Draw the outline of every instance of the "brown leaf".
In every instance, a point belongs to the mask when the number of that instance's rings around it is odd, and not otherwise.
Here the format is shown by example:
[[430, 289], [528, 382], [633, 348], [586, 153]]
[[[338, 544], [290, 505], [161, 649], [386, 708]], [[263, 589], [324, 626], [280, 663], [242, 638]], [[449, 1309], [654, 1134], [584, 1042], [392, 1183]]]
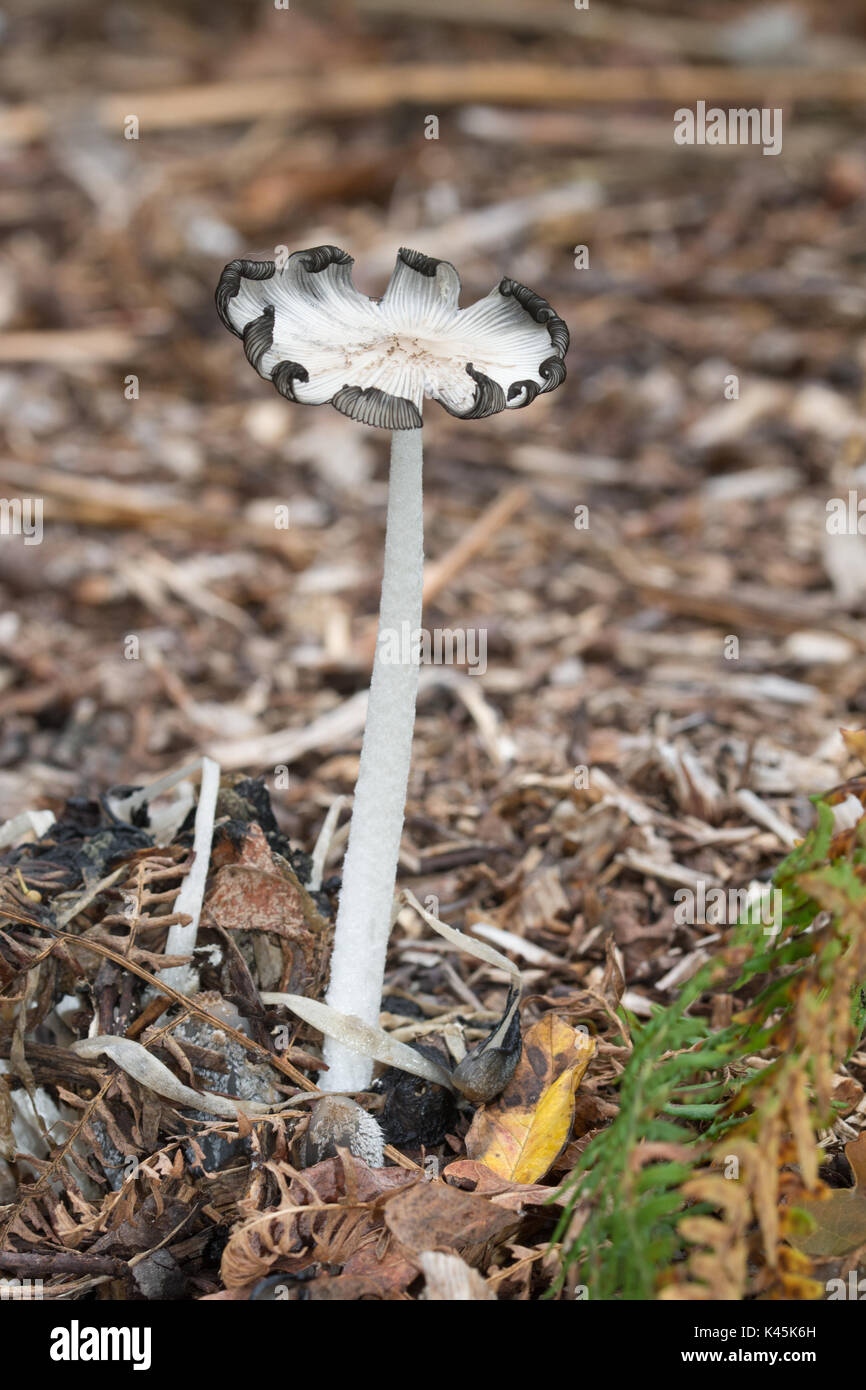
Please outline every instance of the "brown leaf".
[[541, 1184], [518, 1183], [498, 1175], [482, 1163], [475, 1160], [466, 1159], [453, 1161], [443, 1171], [442, 1176], [448, 1179], [474, 1182], [474, 1194], [488, 1197], [498, 1205], [518, 1212], [523, 1206], [542, 1205], [559, 1196], [557, 1188]]
[[832, 1097], [834, 1103], [840, 1106], [838, 1113], [840, 1117], [844, 1117], [857, 1107], [863, 1098], [864, 1092], [863, 1086], [852, 1077], [845, 1076], [837, 1078]]
[[460, 1251], [472, 1263], [477, 1263], [487, 1245], [500, 1243], [516, 1231], [519, 1222], [516, 1218], [482, 1197], [463, 1192], [439, 1182], [417, 1184], [389, 1201], [385, 1209], [385, 1223], [403, 1249], [412, 1253], [436, 1249]]
[[[353, 1179], [356, 1185], [356, 1201], [369, 1202], [380, 1196], [421, 1181], [421, 1172], [398, 1167], [371, 1168], [355, 1157], [352, 1161]], [[333, 1156], [303, 1171], [303, 1185], [308, 1189], [312, 1187], [321, 1201], [334, 1202], [346, 1195], [345, 1174], [342, 1159]], [[291, 1186], [290, 1191], [293, 1195], [301, 1189], [300, 1179], [296, 1179], [299, 1187]], [[294, 1172], [288, 1165], [282, 1165], [290, 1176]]]
[[284, 955], [283, 988], [302, 993], [317, 983], [321, 955], [328, 933], [327, 925], [310, 897], [287, 864], [274, 859], [259, 826], [251, 826], [244, 838], [239, 849], [222, 845], [218, 862], [222, 861], [205, 901], [205, 909], [214, 923], [225, 931], [245, 931], [271, 933], [278, 940]]
[[843, 1256], [866, 1244], [866, 1130], [853, 1141], [846, 1144], [845, 1151], [855, 1175], [855, 1184], [853, 1188], [831, 1190], [827, 1196], [815, 1201], [802, 1199], [799, 1204], [812, 1218], [815, 1224], [814, 1229], [805, 1235], [792, 1235], [788, 1238], [798, 1250], [812, 1257], [826, 1258]]
[[389, 1301], [403, 1298], [402, 1289], [381, 1282], [375, 1277], [367, 1277], [342, 1274], [334, 1276], [322, 1275], [306, 1283], [304, 1287], [304, 1299], [315, 1301], [344, 1301], [377, 1300]]
[[359, 1277], [371, 1280], [389, 1294], [393, 1294], [402, 1291], [418, 1277], [418, 1264], [396, 1248], [391, 1248], [381, 1255], [377, 1243], [363, 1247], [352, 1255], [343, 1267], [343, 1274], [347, 1276]]

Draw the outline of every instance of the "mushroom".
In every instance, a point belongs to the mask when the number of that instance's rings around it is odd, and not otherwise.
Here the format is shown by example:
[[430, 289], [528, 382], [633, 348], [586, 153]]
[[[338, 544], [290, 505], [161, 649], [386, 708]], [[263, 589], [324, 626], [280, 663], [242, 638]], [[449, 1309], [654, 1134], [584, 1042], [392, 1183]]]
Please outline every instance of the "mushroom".
[[[336, 926], [327, 1004], [370, 1025], [378, 1022], [409, 771], [420, 655], [414, 648], [408, 661], [392, 662], [386, 655], [395, 634], [420, 631], [423, 581], [422, 408], [425, 395], [459, 418], [476, 419], [523, 406], [562, 383], [569, 337], [566, 325], [544, 298], [506, 277], [488, 295], [466, 309], [459, 309], [460, 278], [451, 263], [402, 248], [383, 298], [374, 300], [356, 290], [351, 279], [352, 257], [333, 245], [293, 253], [280, 269], [272, 261], [234, 260], [224, 268], [216, 293], [217, 310], [224, 325], [242, 340], [249, 363], [289, 401], [318, 405], [328, 403], [352, 419], [392, 431], [384, 565], [377, 646]], [[319, 1078], [326, 1091], [361, 1091], [371, 1082], [372, 1061], [330, 1036], [323, 1052], [329, 1069]]]
[[383, 1134], [375, 1118], [360, 1107], [355, 1101], [343, 1095], [327, 1094], [317, 1101], [311, 1112], [307, 1129], [301, 1144], [300, 1156], [303, 1167], [310, 1167], [328, 1158], [336, 1156], [339, 1147], [347, 1148], [371, 1167], [384, 1166]]

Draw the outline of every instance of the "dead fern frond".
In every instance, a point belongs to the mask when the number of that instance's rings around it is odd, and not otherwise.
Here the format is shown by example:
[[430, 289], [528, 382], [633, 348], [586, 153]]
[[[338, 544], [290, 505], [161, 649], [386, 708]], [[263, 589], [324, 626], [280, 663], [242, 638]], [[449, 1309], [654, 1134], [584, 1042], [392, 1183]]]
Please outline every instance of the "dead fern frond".
[[[382, 1207], [387, 1194], [361, 1201], [351, 1158], [344, 1156], [344, 1195], [336, 1201], [323, 1200], [310, 1180], [286, 1163], [267, 1162], [255, 1177], [249, 1196], [239, 1204], [244, 1217], [223, 1250], [221, 1273], [226, 1288], [243, 1286], [267, 1276], [275, 1267], [289, 1274], [312, 1264], [344, 1264], [351, 1254], [381, 1238], [383, 1227]], [[271, 1179], [277, 1185], [278, 1204], [259, 1211], [256, 1204], [264, 1198]]]

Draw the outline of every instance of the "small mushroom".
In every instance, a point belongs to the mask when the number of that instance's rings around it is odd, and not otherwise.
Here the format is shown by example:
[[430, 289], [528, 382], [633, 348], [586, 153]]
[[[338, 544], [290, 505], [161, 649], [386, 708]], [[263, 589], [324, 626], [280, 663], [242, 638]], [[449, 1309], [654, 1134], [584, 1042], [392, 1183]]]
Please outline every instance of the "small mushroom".
[[375, 1118], [350, 1098], [340, 1095], [328, 1094], [316, 1102], [311, 1112], [308, 1127], [302, 1141], [302, 1165], [309, 1167], [336, 1155], [338, 1147], [346, 1148], [373, 1168], [384, 1165], [383, 1134]]
[[[423, 573], [422, 410], [425, 397], [436, 400], [452, 415], [471, 420], [524, 406], [562, 383], [569, 337], [566, 325], [543, 298], [508, 277], [468, 309], [459, 308], [460, 277], [450, 263], [402, 248], [384, 296], [376, 301], [356, 291], [351, 278], [352, 257], [335, 246], [322, 246], [292, 254], [281, 269], [272, 261], [235, 260], [225, 267], [215, 297], [223, 325], [242, 340], [249, 363], [289, 401], [314, 405], [329, 403], [351, 419], [393, 431], [379, 633], [332, 956], [327, 1004], [372, 1026], [378, 1020], [410, 763], [420, 653], [403, 662], [385, 659], [395, 634], [420, 630]], [[324, 1090], [357, 1092], [370, 1084], [372, 1061], [329, 1036], [323, 1053], [330, 1069], [319, 1078]]]

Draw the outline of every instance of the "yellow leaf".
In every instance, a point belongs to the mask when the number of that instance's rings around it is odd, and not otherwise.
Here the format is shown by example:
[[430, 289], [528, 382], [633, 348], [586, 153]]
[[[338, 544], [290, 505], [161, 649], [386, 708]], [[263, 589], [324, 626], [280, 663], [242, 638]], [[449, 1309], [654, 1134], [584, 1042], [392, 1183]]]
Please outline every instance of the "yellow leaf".
[[866, 765], [866, 730], [853, 730], [841, 729], [842, 737], [849, 752]]
[[548, 1014], [525, 1033], [520, 1061], [506, 1089], [492, 1104], [479, 1108], [466, 1139], [469, 1158], [479, 1161], [500, 1177], [519, 1183], [536, 1183], [544, 1176], [568, 1141], [573, 1121], [575, 1091], [595, 1050], [595, 1041], [587, 1034], [571, 1027], [553, 1014]]

